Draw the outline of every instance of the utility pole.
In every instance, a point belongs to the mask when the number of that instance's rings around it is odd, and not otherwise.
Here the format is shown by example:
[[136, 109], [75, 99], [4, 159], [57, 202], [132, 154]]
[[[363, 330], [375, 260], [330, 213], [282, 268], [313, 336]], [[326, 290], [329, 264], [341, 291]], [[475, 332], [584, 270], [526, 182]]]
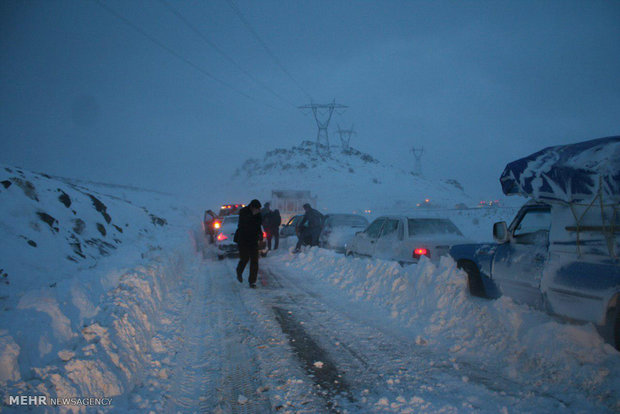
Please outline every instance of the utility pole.
[[341, 151], [345, 153], [349, 151], [350, 145], [349, 147], [351, 137], [356, 134], [352, 125], [350, 129], [346, 130], [341, 129], [339, 125], [338, 124], [338, 129], [337, 131], [340, 137], [341, 143]]
[[332, 103], [326, 104], [318, 104], [312, 103], [308, 105], [300, 106], [299, 109], [312, 109], [318, 129], [316, 148], [317, 153], [320, 153], [321, 146], [325, 148], [327, 153], [330, 153], [328, 134], [328, 129], [329, 123], [333, 114], [334, 110], [347, 108], [347, 106], [335, 103], [335, 98]]
[[418, 176], [421, 177], [423, 176], [422, 171], [422, 161], [421, 163], [422, 156], [424, 152], [424, 148], [422, 147], [418, 148], [414, 147], [412, 147], [410, 151], [414, 156], [414, 168], [412, 172], [414, 176]]

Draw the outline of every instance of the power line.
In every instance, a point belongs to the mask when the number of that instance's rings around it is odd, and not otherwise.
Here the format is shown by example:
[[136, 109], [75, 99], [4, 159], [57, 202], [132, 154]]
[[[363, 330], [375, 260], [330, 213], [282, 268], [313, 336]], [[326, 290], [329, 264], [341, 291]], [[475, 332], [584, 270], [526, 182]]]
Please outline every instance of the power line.
[[313, 100], [311, 96], [300, 84], [288, 71], [282, 64], [275, 54], [271, 50], [258, 34], [253, 28], [249, 22], [244, 16], [241, 12], [238, 7], [234, 2], [234, 0], [226, 0], [235, 13], [245, 26], [261, 45], [272, 59], [280, 68], [297, 86], [311, 101]]
[[[109, 13], [120, 20], [124, 23], [132, 28], [153, 43], [178, 59], [182, 61], [209, 78], [227, 87], [250, 100], [259, 103], [256, 99], [228, 83], [216, 77], [198, 65], [181, 55], [171, 48], [162, 43], [158, 40], [150, 35], [142, 29], [120, 14], [113, 9], [106, 5], [100, 0], [94, 0], [97, 4]], [[265, 104], [273, 109], [278, 110], [277, 108], [265, 103]]]
[[287, 100], [264, 83], [255, 77], [249, 72], [246, 70], [223, 50], [208, 38], [194, 25], [177, 10], [170, 5], [166, 0], [159, 0], [164, 6], [187, 26], [191, 30], [206, 43], [215, 50], [230, 63], [237, 68], [253, 81], [272, 94], [290, 106], [296, 107], [293, 103]]

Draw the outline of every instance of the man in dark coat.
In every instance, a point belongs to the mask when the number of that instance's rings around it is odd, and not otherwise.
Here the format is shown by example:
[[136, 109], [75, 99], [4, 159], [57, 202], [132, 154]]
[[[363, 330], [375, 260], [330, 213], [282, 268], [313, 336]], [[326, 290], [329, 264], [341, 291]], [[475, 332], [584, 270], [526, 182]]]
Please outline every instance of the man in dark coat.
[[238, 282], [243, 283], [242, 275], [248, 261], [250, 261], [249, 281], [250, 287], [255, 288], [257, 279], [259, 254], [258, 249], [258, 243], [263, 239], [263, 235], [261, 225], [261, 204], [257, 199], [250, 201], [249, 205], [243, 208], [239, 212], [239, 217], [237, 233], [237, 242], [239, 250], [240, 259], [236, 269]]
[[300, 252], [302, 244], [309, 244], [312, 246], [318, 245], [318, 239], [322, 228], [323, 220], [323, 215], [318, 211], [312, 208], [307, 202], [303, 206], [305, 213], [301, 221], [298, 226], [299, 228], [299, 239], [294, 251], [295, 252]]

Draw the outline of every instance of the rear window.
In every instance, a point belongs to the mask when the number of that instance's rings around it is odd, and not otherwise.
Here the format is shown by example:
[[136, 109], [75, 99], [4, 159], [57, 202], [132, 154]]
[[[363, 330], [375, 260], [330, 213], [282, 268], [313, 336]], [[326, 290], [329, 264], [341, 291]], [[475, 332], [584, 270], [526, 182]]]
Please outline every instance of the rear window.
[[364, 227], [368, 225], [368, 221], [364, 217], [352, 215], [338, 215], [334, 216], [328, 217], [327, 224], [333, 226], [355, 226]]
[[451, 235], [449, 234], [462, 236], [462, 234], [454, 224], [450, 220], [444, 219], [408, 219], [408, 232], [410, 237], [419, 235], [442, 234]]
[[237, 216], [228, 216], [224, 218], [223, 223], [226, 224], [236, 224], [238, 223], [239, 217]]

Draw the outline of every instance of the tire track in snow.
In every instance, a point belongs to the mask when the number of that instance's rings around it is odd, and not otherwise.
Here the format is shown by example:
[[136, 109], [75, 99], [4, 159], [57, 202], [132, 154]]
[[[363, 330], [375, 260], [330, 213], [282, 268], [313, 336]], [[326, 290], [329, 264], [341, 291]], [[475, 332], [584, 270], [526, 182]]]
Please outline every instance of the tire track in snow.
[[[298, 317], [300, 323], [305, 324], [310, 332], [321, 332], [314, 339], [331, 353], [333, 359], [339, 363], [338, 369], [343, 373], [353, 389], [370, 390], [377, 396], [391, 395], [396, 398], [398, 393], [416, 394], [421, 389], [426, 389], [454, 407], [474, 409], [486, 409], [494, 405], [499, 408], [505, 406], [516, 409], [528, 409], [534, 405], [544, 410], [567, 409], [566, 404], [554, 396], [491, 373], [481, 372], [478, 367], [463, 361], [456, 361], [448, 355], [436, 355], [433, 351], [386, 329], [369, 324], [363, 316], [353, 315], [346, 311], [346, 306], [335, 306], [298, 280], [290, 280], [277, 274], [267, 266], [263, 266], [260, 276], [266, 280], [266, 290], [272, 292], [272, 300], [284, 307], [288, 306]], [[486, 398], [470, 398], [463, 401], [463, 389], [468, 389], [471, 395], [487, 395]], [[393, 382], [392, 378], [399, 380], [397, 384]]]
[[199, 267], [194, 265], [190, 275], [191, 286], [184, 292], [189, 301], [184, 304], [177, 304], [177, 308], [184, 305], [184, 311], [175, 318], [175, 323], [183, 326], [177, 334], [179, 346], [176, 365], [170, 378], [172, 385], [167, 397], [166, 412], [175, 413], [179, 412], [184, 413], [211, 412], [208, 399], [200, 397], [209, 392], [213, 387], [213, 379], [218, 371], [218, 367], [208, 353], [209, 347], [205, 345], [214, 341], [212, 333], [209, 329], [208, 315], [206, 307], [209, 279], [199, 275]]
[[209, 265], [211, 284], [210, 295], [213, 300], [209, 309], [212, 321], [216, 321], [216, 326], [220, 334], [218, 340], [220, 344], [221, 366], [221, 375], [217, 384], [216, 407], [214, 412], [225, 413], [271, 413], [271, 405], [266, 395], [257, 391], [262, 386], [254, 342], [256, 331], [253, 326], [254, 322], [244, 305], [239, 292], [240, 285], [232, 276], [224, 263], [213, 262]]

